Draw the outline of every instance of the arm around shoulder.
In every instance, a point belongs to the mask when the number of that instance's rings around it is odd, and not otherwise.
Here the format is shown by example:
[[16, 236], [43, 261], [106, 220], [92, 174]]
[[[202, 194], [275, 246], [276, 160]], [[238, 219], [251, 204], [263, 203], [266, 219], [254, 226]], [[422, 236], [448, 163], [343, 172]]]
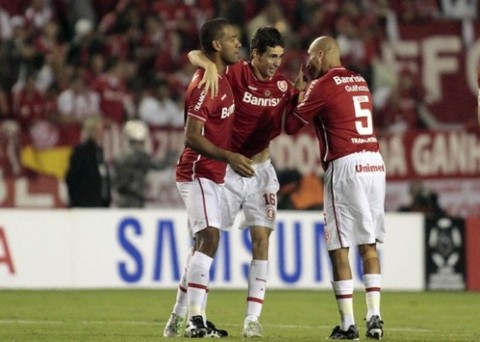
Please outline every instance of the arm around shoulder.
[[212, 98], [218, 94], [218, 71], [216, 65], [200, 50], [193, 50], [188, 53], [188, 58], [191, 64], [197, 67], [199, 67], [205, 70], [204, 75], [202, 79], [199, 83], [199, 87], [205, 84], [205, 91], [208, 92], [209, 88]]

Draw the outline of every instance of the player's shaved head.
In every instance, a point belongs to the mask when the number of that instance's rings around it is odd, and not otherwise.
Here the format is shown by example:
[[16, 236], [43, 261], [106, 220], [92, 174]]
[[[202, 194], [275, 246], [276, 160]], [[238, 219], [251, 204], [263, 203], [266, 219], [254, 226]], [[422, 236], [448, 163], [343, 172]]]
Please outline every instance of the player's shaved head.
[[331, 68], [341, 66], [340, 53], [339, 45], [335, 39], [329, 36], [322, 36], [315, 39], [311, 44], [308, 50], [309, 58], [307, 66], [311, 77], [314, 79], [318, 78]]
[[338, 63], [340, 63], [340, 49], [338, 44], [335, 39], [329, 36], [322, 36], [315, 39], [311, 44], [308, 51], [309, 53], [318, 54], [321, 50], [326, 56], [324, 57], [333, 62], [338, 60]]

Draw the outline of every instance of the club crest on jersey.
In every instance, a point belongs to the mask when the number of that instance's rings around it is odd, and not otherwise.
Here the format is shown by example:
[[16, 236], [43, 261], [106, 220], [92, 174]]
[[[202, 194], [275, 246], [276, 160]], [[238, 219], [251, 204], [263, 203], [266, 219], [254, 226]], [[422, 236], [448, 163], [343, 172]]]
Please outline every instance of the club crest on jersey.
[[266, 218], [270, 221], [274, 221], [275, 219], [275, 210], [274, 208], [269, 206], [270, 207], [267, 207], [265, 211], [266, 213]]
[[277, 82], [277, 85], [278, 89], [282, 91], [282, 92], [286, 92], [288, 88], [287, 82], [285, 80], [281, 80]]

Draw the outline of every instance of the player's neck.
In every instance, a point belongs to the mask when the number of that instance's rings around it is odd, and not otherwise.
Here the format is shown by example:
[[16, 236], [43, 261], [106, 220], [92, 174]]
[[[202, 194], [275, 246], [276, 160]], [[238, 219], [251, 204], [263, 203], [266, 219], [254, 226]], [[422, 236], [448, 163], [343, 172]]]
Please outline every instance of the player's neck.
[[216, 65], [217, 69], [219, 75], [223, 75], [224, 74], [226, 69], [226, 65], [224, 61], [222, 59], [218, 58], [219, 59], [213, 58], [212, 57], [212, 62]]
[[263, 75], [260, 71], [261, 70], [257, 67], [252, 63], [251, 62], [252, 71], [255, 77], [260, 81], [267, 81], [272, 79], [272, 77]]

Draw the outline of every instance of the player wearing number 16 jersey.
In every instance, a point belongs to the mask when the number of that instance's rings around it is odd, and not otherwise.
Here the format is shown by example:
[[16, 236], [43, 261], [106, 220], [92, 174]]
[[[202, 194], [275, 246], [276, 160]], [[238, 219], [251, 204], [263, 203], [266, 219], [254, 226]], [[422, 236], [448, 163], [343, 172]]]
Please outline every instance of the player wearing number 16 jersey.
[[[270, 141], [281, 133], [283, 116], [286, 110], [291, 110], [298, 99], [298, 92], [290, 81], [278, 72], [284, 52], [284, 39], [278, 30], [273, 27], [264, 27], [257, 30], [251, 41], [250, 50], [251, 62], [241, 61], [228, 65], [225, 74], [231, 86], [235, 100], [235, 111], [232, 132], [232, 151], [243, 155], [251, 159], [255, 175], [251, 177], [245, 177], [228, 165], [225, 177], [226, 199], [223, 221], [225, 227], [232, 226], [237, 213], [241, 212], [244, 219], [239, 228], [249, 227], [252, 243], [252, 257], [248, 278], [247, 306], [243, 328], [243, 336], [249, 338], [262, 336], [262, 327], [259, 321], [266, 291], [269, 237], [275, 227], [276, 207], [276, 194], [279, 188], [276, 173], [270, 160], [269, 147]], [[199, 51], [190, 51], [189, 58], [192, 63], [205, 69], [205, 75], [211, 75], [205, 78], [207, 87], [222, 89], [218, 81], [218, 72], [213, 64]], [[185, 293], [179, 288], [174, 312], [180, 310]], [[296, 85], [301, 88], [301, 81]]]
[[348, 256], [349, 246], [358, 245], [363, 264], [364, 282], [366, 289], [367, 315], [367, 337], [381, 339], [383, 335], [383, 325], [380, 314], [380, 292], [381, 284], [380, 265], [375, 243], [384, 241], [385, 166], [379, 151], [379, 147], [372, 123], [372, 98], [368, 86], [363, 77], [343, 67], [340, 61], [340, 51], [337, 43], [332, 37], [324, 36], [315, 40], [310, 46], [309, 51], [308, 69], [313, 80], [307, 88], [304, 98], [287, 118], [285, 126], [287, 133], [292, 134], [305, 124], [313, 123], [319, 141], [321, 156], [325, 172], [324, 208], [325, 212], [325, 238], [333, 268], [333, 287], [341, 317], [341, 324], [334, 329], [329, 339], [358, 339], [359, 334], [355, 324], [353, 312], [353, 280]]

